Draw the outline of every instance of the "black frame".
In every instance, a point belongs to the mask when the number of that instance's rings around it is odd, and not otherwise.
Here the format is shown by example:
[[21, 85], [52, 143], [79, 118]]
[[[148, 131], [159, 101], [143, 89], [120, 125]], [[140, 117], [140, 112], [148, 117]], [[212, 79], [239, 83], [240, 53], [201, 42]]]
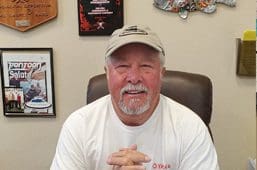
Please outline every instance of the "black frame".
[[80, 36], [91, 35], [99, 36], [100, 35], [110, 35], [115, 29], [120, 28], [122, 27], [124, 23], [123, 0], [116, 0], [106, 1], [94, 3], [93, 0], [79, 0], [77, 1], [78, 5], [78, 9], [79, 33]]
[[56, 117], [55, 106], [54, 85], [53, 62], [53, 48], [0, 48], [1, 74], [3, 109], [4, 115], [10, 117]]

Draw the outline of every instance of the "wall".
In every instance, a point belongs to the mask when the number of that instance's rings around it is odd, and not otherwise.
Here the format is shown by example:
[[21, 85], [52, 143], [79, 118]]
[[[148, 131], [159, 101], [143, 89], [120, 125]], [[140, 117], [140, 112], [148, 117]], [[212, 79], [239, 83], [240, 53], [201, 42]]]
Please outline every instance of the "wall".
[[[181, 70], [208, 75], [212, 79], [214, 92], [213, 115], [211, 124], [221, 168], [225, 170], [239, 170], [246, 169], [249, 156], [255, 157], [256, 148], [255, 84], [255, 79], [235, 76], [236, 61], [235, 38], [241, 37], [244, 29], [255, 29], [255, 2], [250, 0], [238, 1], [237, 7], [231, 8], [219, 4], [216, 13], [207, 15], [200, 12], [191, 13], [187, 20], [180, 19], [177, 14], [160, 11], [153, 7], [151, 0], [125, 0], [125, 23], [130, 24], [139, 23], [148, 25], [159, 34], [167, 50], [167, 69]], [[8, 118], [3, 116], [2, 109], [2, 99], [0, 99], [0, 169], [7, 170], [44, 170], [48, 169], [54, 154], [59, 132], [63, 122], [71, 112], [85, 104], [86, 85], [90, 76], [103, 72], [104, 59], [103, 55], [108, 36], [94, 37], [78, 37], [77, 1], [59, 1], [58, 7], [59, 9], [58, 18], [39, 27], [24, 33], [2, 26], [0, 26], [0, 47], [52, 47], [54, 51], [54, 65], [55, 87], [57, 118]]]

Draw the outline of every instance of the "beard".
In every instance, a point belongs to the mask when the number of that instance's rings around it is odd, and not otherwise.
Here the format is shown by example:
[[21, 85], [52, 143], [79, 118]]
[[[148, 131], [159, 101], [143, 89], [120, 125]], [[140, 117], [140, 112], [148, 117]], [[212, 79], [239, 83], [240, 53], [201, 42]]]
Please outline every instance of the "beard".
[[129, 91], [131, 90], [135, 91], [135, 90], [141, 93], [142, 92], [147, 93], [148, 91], [147, 87], [141, 84], [137, 85], [127, 84], [129, 85], [127, 85], [121, 89], [120, 95], [120, 99], [118, 103], [119, 107], [125, 114], [130, 115], [139, 115], [143, 113], [149, 109], [150, 108], [150, 104], [151, 98], [148, 94], [146, 100], [142, 103], [139, 101], [142, 99], [135, 98], [129, 99], [129, 101], [127, 103], [124, 101], [123, 94], [127, 92], [125, 91]]

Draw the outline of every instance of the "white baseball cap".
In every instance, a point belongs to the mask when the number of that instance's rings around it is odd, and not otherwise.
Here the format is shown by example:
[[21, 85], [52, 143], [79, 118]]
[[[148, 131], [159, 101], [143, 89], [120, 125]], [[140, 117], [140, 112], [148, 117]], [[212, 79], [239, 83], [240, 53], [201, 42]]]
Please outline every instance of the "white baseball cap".
[[164, 60], [165, 53], [164, 48], [159, 38], [156, 33], [152, 31], [149, 27], [140, 25], [126, 25], [121, 28], [114, 31], [112, 34], [107, 46], [105, 57], [109, 57], [114, 51], [123, 46], [132, 43], [141, 43], [149, 46], [155, 49], [161, 53], [163, 58], [161, 58], [161, 60], [164, 64], [165, 58]]

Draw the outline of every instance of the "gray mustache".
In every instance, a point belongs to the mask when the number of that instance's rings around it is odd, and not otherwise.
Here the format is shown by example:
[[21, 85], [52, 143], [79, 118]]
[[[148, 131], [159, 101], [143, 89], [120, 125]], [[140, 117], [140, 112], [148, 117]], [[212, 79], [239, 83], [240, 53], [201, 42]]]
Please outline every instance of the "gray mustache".
[[127, 91], [135, 90], [138, 91], [144, 92], [148, 92], [147, 86], [146, 88], [145, 86], [141, 84], [135, 85], [128, 83], [130, 84], [128, 84], [121, 89], [120, 93], [121, 95], [125, 93]]

